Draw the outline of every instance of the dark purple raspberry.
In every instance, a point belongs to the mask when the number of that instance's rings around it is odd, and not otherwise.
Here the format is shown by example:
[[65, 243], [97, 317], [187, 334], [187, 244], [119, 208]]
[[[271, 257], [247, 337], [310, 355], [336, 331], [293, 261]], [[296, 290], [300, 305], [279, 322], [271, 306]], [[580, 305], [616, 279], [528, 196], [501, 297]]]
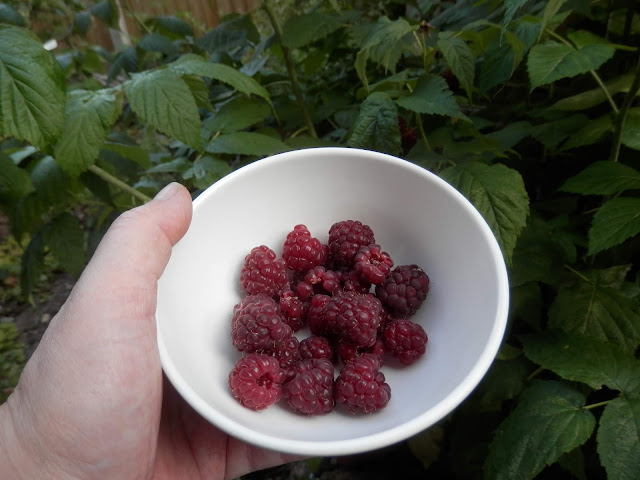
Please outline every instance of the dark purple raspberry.
[[378, 411], [386, 406], [390, 399], [391, 393], [389, 385], [385, 381], [385, 376], [380, 370], [381, 364], [377, 356], [372, 354], [364, 354], [346, 363], [339, 375], [335, 383], [336, 403], [345, 405], [353, 413], [372, 413]]
[[328, 246], [323, 244], [317, 239], [312, 237], [309, 231], [305, 225], [296, 225], [293, 230], [287, 235], [283, 249], [283, 256], [289, 268], [296, 271], [306, 271], [318, 265], [322, 265], [327, 261], [328, 255]]
[[292, 336], [292, 329], [281, 319], [279, 307], [276, 302], [266, 294], [246, 296], [242, 301], [234, 307], [231, 325], [231, 336], [234, 347], [238, 350], [246, 353], [263, 352], [272, 353], [278, 343]]
[[372, 284], [367, 280], [360, 277], [358, 273], [354, 270], [341, 270], [336, 272], [338, 274], [342, 288], [343, 292], [353, 291], [359, 293], [365, 294], [370, 292]]
[[279, 302], [282, 320], [291, 327], [294, 332], [299, 330], [304, 326], [306, 314], [306, 306], [292, 290], [285, 290], [280, 293]]
[[300, 360], [299, 343], [298, 339], [292, 335], [276, 344], [272, 354], [278, 360], [281, 367], [286, 370], [291, 368]]
[[392, 315], [402, 317], [414, 314], [422, 304], [426, 297], [429, 290], [430, 281], [428, 276], [421, 268], [416, 265], [402, 265], [395, 268], [387, 277], [383, 284], [376, 286], [376, 295]]
[[379, 336], [371, 347], [359, 347], [349, 342], [339, 341], [337, 347], [338, 355], [341, 361], [345, 363], [357, 357], [367, 353], [376, 355], [379, 359], [382, 366], [384, 362], [385, 346], [383, 341]]
[[329, 234], [329, 254], [332, 261], [335, 265], [346, 267], [351, 267], [353, 264], [354, 257], [360, 247], [376, 243], [374, 234], [369, 226], [363, 224], [359, 221], [350, 220], [346, 220], [335, 223], [330, 227]]
[[301, 298], [305, 299], [316, 293], [328, 293], [330, 294], [337, 290], [340, 286], [339, 276], [334, 272], [322, 266], [317, 266], [307, 271], [303, 280], [296, 285], [296, 292]]
[[331, 298], [327, 305], [325, 317], [327, 324], [331, 331], [335, 332], [342, 340], [350, 342], [358, 346], [367, 347], [373, 345], [376, 339], [378, 327], [380, 323], [382, 306], [379, 300], [371, 294], [361, 294], [354, 292], [346, 292]]
[[393, 265], [393, 261], [388, 253], [384, 252], [379, 245], [375, 244], [360, 247], [354, 258], [354, 269], [360, 278], [373, 284], [378, 285], [382, 284], [390, 272]]
[[242, 287], [250, 295], [261, 293], [266, 293], [270, 295], [276, 295], [284, 288], [287, 282], [286, 261], [281, 258], [276, 258], [275, 252], [266, 246], [262, 245], [254, 248], [251, 251], [245, 258], [240, 277]]
[[413, 363], [425, 353], [426, 345], [428, 341], [428, 337], [425, 331], [420, 325], [409, 320], [399, 319], [389, 323], [383, 332], [384, 344], [386, 348], [394, 357], [399, 359], [404, 364], [409, 365]]
[[334, 390], [334, 368], [332, 362], [326, 359], [306, 359], [299, 362], [294, 366], [295, 376], [286, 383], [283, 389], [283, 397], [291, 408], [298, 413], [306, 415], [322, 415], [331, 412], [335, 407]]
[[417, 135], [416, 131], [408, 126], [405, 119], [399, 116], [398, 120], [401, 137], [402, 152], [406, 154], [414, 147], [417, 142]]
[[326, 312], [327, 306], [332, 297], [325, 295], [314, 295], [311, 300], [307, 315], [307, 319], [310, 330], [313, 335], [328, 337], [332, 335], [332, 332], [326, 320]]
[[333, 348], [327, 338], [320, 336], [313, 335], [300, 341], [299, 351], [300, 351], [300, 359], [314, 359], [324, 358], [330, 360], [333, 358]]
[[279, 400], [282, 395], [282, 385], [284, 381], [284, 372], [275, 358], [264, 354], [250, 354], [239, 359], [229, 374], [229, 385], [233, 396], [245, 407], [255, 410], [263, 410]]

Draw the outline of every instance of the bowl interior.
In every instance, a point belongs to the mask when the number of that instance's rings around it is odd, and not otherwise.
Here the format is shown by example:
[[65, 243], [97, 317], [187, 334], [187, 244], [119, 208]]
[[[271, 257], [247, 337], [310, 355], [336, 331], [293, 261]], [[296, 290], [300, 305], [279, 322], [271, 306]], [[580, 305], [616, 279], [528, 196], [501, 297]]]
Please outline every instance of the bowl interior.
[[[435, 423], [459, 404], [479, 382], [496, 354], [505, 327], [508, 298], [506, 271], [497, 243], [486, 223], [466, 199], [438, 177], [406, 161], [368, 151], [332, 148], [288, 152], [251, 164], [222, 179], [195, 199], [193, 219], [189, 231], [176, 247], [159, 284], [157, 318], [160, 354], [165, 372], [182, 396], [204, 417], [232, 435], [261, 446], [287, 452], [309, 455], [336, 455], [360, 452], [397, 442]], [[321, 417], [302, 417], [277, 404], [261, 412], [249, 411], [230, 396], [227, 376], [239, 356], [230, 341], [230, 320], [233, 306], [240, 301], [239, 273], [244, 257], [254, 246], [265, 244], [280, 254], [285, 236], [297, 224], [306, 224], [313, 235], [326, 243], [330, 225], [344, 219], [357, 219], [372, 227], [378, 243], [393, 257], [395, 264], [418, 264], [432, 279], [428, 299], [413, 319], [423, 326], [429, 337], [426, 355], [411, 367], [386, 366], [382, 369], [391, 388], [391, 400], [385, 409], [373, 415], [351, 415], [338, 410]]]

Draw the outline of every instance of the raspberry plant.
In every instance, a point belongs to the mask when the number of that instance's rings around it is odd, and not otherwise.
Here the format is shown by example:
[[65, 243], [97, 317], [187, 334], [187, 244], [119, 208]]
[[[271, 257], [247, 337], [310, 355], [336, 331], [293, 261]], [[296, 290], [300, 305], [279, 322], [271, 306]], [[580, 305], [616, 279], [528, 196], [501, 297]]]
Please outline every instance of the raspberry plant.
[[640, 82], [638, 1], [571, 0], [482, 2], [310, 0], [285, 8], [267, 0], [249, 15], [233, 15], [204, 33], [189, 17], [137, 18], [143, 33], [113, 52], [88, 44], [83, 36], [96, 20], [116, 26], [120, 13], [109, 0], [88, 7], [73, 3], [54, 25], [60, 48], [48, 53], [30, 29], [36, 2], [0, 3], [0, 205], [23, 249], [21, 285], [26, 295], [36, 286], [45, 256], [53, 256], [64, 269], [77, 274], [111, 220], [121, 211], [144, 201], [172, 179], [186, 184], [196, 194], [235, 168], [270, 154], [301, 147], [336, 145], [367, 148], [400, 156], [440, 175], [473, 202], [495, 232], [510, 272], [511, 304], [509, 328], [497, 360], [475, 393], [443, 423], [407, 442], [431, 473], [446, 478], [525, 479], [555, 477], [634, 479], [640, 478], [640, 369], [637, 354], [640, 337], [640, 282], [638, 256], [640, 225], [640, 108], [637, 101]]

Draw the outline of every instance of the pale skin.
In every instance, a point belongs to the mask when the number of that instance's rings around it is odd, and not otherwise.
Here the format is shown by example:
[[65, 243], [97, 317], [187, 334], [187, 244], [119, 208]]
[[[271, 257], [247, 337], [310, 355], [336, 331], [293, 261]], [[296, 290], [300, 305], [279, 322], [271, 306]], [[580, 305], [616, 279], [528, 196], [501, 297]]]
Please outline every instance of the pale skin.
[[169, 260], [172, 248], [186, 232], [191, 219], [191, 199], [187, 189], [171, 183], [150, 203], [124, 213], [114, 222], [61, 310], [53, 319], [36, 351], [27, 364], [16, 389], [0, 408], [0, 478], [23, 479], [186, 479], [233, 479], [249, 472], [292, 461], [295, 457], [254, 447], [227, 435], [203, 419], [185, 403], [163, 376], [156, 343], [155, 314], [157, 282]]

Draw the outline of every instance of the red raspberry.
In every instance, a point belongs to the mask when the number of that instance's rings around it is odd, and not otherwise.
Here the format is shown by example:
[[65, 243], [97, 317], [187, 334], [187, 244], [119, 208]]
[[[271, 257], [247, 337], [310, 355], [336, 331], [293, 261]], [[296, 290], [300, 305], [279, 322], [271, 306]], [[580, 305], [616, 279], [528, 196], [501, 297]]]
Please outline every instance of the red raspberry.
[[397, 358], [404, 364], [409, 365], [413, 363], [425, 353], [426, 346], [428, 339], [426, 332], [420, 325], [409, 320], [400, 319], [393, 321], [387, 325], [383, 332], [384, 343], [387, 350], [391, 352], [393, 356]]
[[292, 329], [281, 319], [279, 308], [276, 302], [266, 294], [249, 295], [234, 307], [232, 319], [231, 334], [233, 344], [236, 349], [244, 353], [263, 352], [272, 353], [278, 343], [292, 336]]
[[289, 268], [296, 271], [306, 271], [316, 266], [324, 264], [327, 260], [328, 256], [328, 246], [323, 244], [317, 239], [312, 237], [309, 231], [305, 225], [296, 225], [293, 230], [287, 235], [283, 249], [283, 256]]
[[273, 351], [273, 356], [278, 360], [281, 367], [285, 370], [292, 368], [300, 359], [299, 342], [296, 337], [292, 335], [276, 344]]
[[279, 304], [282, 320], [291, 327], [294, 332], [300, 330], [304, 325], [306, 314], [306, 306], [292, 290], [285, 290], [280, 293]]
[[381, 302], [374, 296], [370, 294], [361, 294], [354, 292], [346, 292], [340, 295], [332, 297], [327, 305], [325, 317], [328, 327], [342, 339], [358, 346], [368, 347], [374, 344], [381, 319], [380, 315], [382, 308]]
[[336, 273], [321, 266], [316, 266], [308, 271], [304, 276], [304, 280], [297, 284], [296, 289], [297, 294], [302, 298], [305, 299], [316, 293], [332, 293], [340, 287], [339, 277]]
[[329, 231], [329, 247], [330, 257], [333, 263], [340, 266], [351, 267], [353, 264], [354, 257], [360, 247], [375, 243], [374, 233], [369, 226], [363, 224], [359, 221], [349, 220], [345, 220], [333, 224]]
[[360, 277], [358, 273], [354, 270], [342, 270], [335, 272], [338, 274], [342, 288], [344, 292], [352, 291], [364, 294], [369, 293], [372, 284], [367, 280]]
[[261, 293], [266, 293], [270, 295], [275, 295], [286, 286], [287, 280], [286, 264], [284, 259], [280, 258], [276, 259], [276, 255], [274, 251], [263, 245], [253, 248], [245, 258], [240, 277], [242, 286], [249, 295]]
[[327, 306], [331, 299], [331, 297], [324, 295], [314, 295], [311, 300], [307, 315], [307, 319], [310, 330], [313, 335], [322, 336], [326, 337], [331, 336], [332, 332], [326, 320], [326, 312]]
[[334, 366], [328, 359], [307, 359], [299, 362], [294, 367], [295, 377], [284, 385], [283, 396], [289, 406], [297, 412], [306, 415], [320, 415], [328, 413], [333, 410], [335, 405], [334, 392]]
[[402, 150], [405, 155], [414, 147], [417, 142], [417, 135], [416, 131], [408, 126], [406, 121], [403, 117], [399, 117], [398, 122], [400, 131], [401, 139]]
[[328, 339], [321, 336], [312, 335], [300, 341], [299, 351], [300, 351], [300, 359], [316, 359], [323, 358], [331, 360], [333, 357], [333, 349]]
[[336, 397], [336, 403], [343, 404], [353, 413], [373, 413], [385, 407], [390, 399], [391, 394], [389, 385], [385, 381], [385, 376], [380, 370], [380, 362], [377, 356], [372, 354], [365, 354], [346, 363], [335, 383]]
[[354, 258], [354, 269], [361, 279], [377, 285], [382, 284], [393, 266], [393, 261], [388, 253], [382, 251], [380, 245], [374, 244], [360, 247]]
[[359, 347], [352, 343], [343, 341], [339, 342], [337, 347], [338, 355], [343, 363], [346, 363], [351, 360], [366, 353], [375, 354], [379, 359], [382, 366], [384, 362], [385, 346], [383, 340], [378, 337], [372, 347]]
[[384, 305], [388, 308], [390, 313], [397, 316], [402, 316], [413, 315], [422, 304], [426, 297], [429, 290], [430, 281], [428, 276], [421, 268], [416, 265], [402, 265], [397, 267], [391, 272], [382, 285], [376, 286], [376, 295]]
[[239, 359], [229, 374], [229, 385], [233, 396], [244, 406], [256, 410], [263, 410], [280, 399], [282, 395], [282, 386], [284, 379], [284, 372], [275, 358], [264, 354], [250, 354]]

